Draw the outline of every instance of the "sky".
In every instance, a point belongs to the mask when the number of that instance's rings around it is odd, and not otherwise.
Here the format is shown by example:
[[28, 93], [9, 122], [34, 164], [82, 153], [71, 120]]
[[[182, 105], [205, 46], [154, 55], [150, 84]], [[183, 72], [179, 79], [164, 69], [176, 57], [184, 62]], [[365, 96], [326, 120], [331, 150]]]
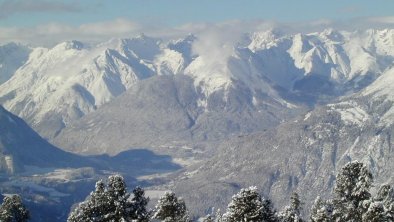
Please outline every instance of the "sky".
[[[0, 42], [12, 41], [33, 41], [37, 40], [48, 41], [50, 34], [52, 39], [77, 37], [86, 38], [103, 38], [111, 35], [116, 36], [141, 32], [154, 33], [162, 33], [188, 31], [207, 25], [225, 24], [233, 21], [238, 25], [248, 26], [259, 23], [301, 24], [308, 25], [328, 24], [332, 25], [345, 24], [351, 27], [352, 23], [365, 24], [379, 24], [383, 27], [386, 25], [391, 27], [394, 23], [394, 0], [62, 0], [0, 0]], [[241, 25], [240, 21], [246, 23]]]

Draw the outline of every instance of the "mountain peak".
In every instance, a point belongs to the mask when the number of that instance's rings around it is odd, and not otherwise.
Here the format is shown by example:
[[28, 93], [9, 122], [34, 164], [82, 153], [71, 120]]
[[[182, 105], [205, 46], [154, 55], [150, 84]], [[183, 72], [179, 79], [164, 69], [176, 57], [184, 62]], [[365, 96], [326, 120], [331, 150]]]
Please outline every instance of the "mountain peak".
[[54, 47], [54, 49], [71, 50], [71, 49], [76, 50], [82, 50], [84, 48], [84, 44], [82, 42], [75, 40], [70, 40], [72, 41], [67, 41], [59, 44]]

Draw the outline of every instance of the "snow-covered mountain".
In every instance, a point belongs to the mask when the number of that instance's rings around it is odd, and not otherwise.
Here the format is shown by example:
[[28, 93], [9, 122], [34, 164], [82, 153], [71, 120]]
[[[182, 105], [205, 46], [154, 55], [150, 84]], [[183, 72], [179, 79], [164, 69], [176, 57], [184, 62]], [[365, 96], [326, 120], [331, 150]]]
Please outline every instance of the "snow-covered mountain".
[[[265, 32], [251, 34], [245, 42], [225, 49], [227, 58], [214, 59], [210, 54], [193, 54], [193, 47], [200, 45], [198, 37], [191, 36], [168, 45], [167, 54], [161, 58], [160, 75], [143, 81], [114, 101], [70, 126], [53, 141], [60, 146], [73, 151], [94, 152], [116, 152], [135, 146], [168, 145], [173, 141], [180, 143], [187, 141], [220, 140], [234, 134], [246, 134], [272, 127], [294, 116], [305, 108], [303, 104], [313, 105], [326, 102], [343, 95], [349, 95], [366, 87], [388, 69], [394, 60], [392, 42], [393, 44], [394, 30], [346, 32], [327, 30], [320, 33], [286, 35], [273, 30]], [[162, 70], [173, 70], [163, 74]], [[174, 76], [167, 73], [179, 73]], [[172, 69], [164, 68], [170, 65]]]
[[99, 165], [83, 157], [78, 156], [74, 154], [68, 153], [50, 144], [36, 133], [21, 119], [10, 113], [0, 106], [0, 173], [6, 173], [13, 174], [20, 173], [31, 167], [51, 168], [70, 167], [80, 167], [89, 166], [96, 167]]
[[150, 62], [159, 50], [157, 41], [152, 39], [142, 36], [137, 38], [126, 40], [115, 39], [98, 45], [91, 46], [75, 41], [61, 43], [50, 49], [42, 48], [36, 48], [30, 53], [28, 61], [20, 68], [16, 72], [10, 80], [1, 85], [0, 90], [1, 103], [9, 110], [28, 121], [42, 136], [53, 137], [58, 131], [71, 122], [90, 112], [119, 95], [138, 81], [154, 75]]
[[[45, 141], [35, 133], [19, 118], [0, 108], [0, 171], [6, 173], [20, 172], [32, 165], [40, 168], [52, 166], [62, 167], [84, 163], [95, 164], [100, 163], [99, 168], [114, 170], [113, 164], [127, 172], [140, 167], [147, 158], [155, 169], [177, 170], [170, 157], [143, 152], [140, 159], [135, 152], [125, 151], [139, 147], [148, 147], [160, 153], [179, 155], [183, 152], [194, 158], [199, 155], [212, 158], [192, 166], [174, 182], [176, 192], [185, 198], [192, 210], [200, 214], [209, 207], [226, 205], [230, 197], [241, 187], [256, 185], [282, 207], [292, 190], [298, 190], [307, 204], [315, 198], [316, 194], [327, 195], [332, 187], [337, 169], [349, 160], [358, 159], [368, 164], [378, 183], [393, 182], [393, 146], [392, 141], [394, 121], [394, 30], [368, 30], [351, 32], [328, 29], [321, 32], [289, 35], [276, 30], [248, 34], [238, 43], [213, 45], [201, 36], [189, 35], [182, 39], [166, 42], [144, 36], [128, 39], [115, 39], [95, 45], [76, 41], [61, 43], [52, 48], [29, 48], [12, 44], [1, 47], [9, 51], [0, 55], [0, 78], [3, 82], [0, 86], [0, 104], [26, 121], [43, 136], [67, 150], [80, 153], [119, 154], [113, 158], [106, 156], [86, 158], [61, 151]], [[98, 173], [90, 168], [80, 172], [94, 175]], [[313, 110], [294, 119], [307, 108]], [[53, 176], [53, 170], [42, 177]]]
[[394, 160], [393, 139], [394, 133], [394, 117], [393, 113], [394, 101], [393, 93], [394, 75], [394, 66], [390, 67], [375, 81], [360, 92], [344, 98], [339, 101], [317, 108], [294, 120], [267, 131], [236, 137], [222, 144], [214, 157], [191, 168], [177, 179], [175, 188], [180, 195], [184, 195], [187, 202], [191, 205], [196, 206], [195, 211], [200, 212], [209, 211], [208, 206], [224, 207], [230, 198], [239, 188], [254, 185], [259, 187], [264, 194], [272, 198], [276, 204], [280, 207], [286, 204], [291, 193], [297, 190], [308, 209], [316, 196], [328, 197], [334, 184], [337, 171], [346, 163], [352, 160], [358, 160], [364, 162], [371, 170], [377, 184], [387, 183], [392, 184], [394, 180]]
[[[274, 30], [258, 32], [247, 35], [242, 42], [211, 47], [207, 40], [193, 35], [166, 43], [157, 39], [141, 36], [130, 39], [114, 39], [100, 44], [92, 45], [74, 41], [62, 43], [50, 49], [36, 48], [30, 53], [28, 61], [16, 71], [12, 78], [0, 86], [0, 102], [8, 109], [24, 119], [44, 137], [53, 138], [65, 127], [112, 100], [134, 86], [138, 82], [143, 82], [155, 76], [168, 75], [184, 75], [191, 79], [193, 84], [189, 85], [191, 91], [195, 91], [197, 95], [194, 113], [209, 111], [209, 102], [214, 100], [216, 105], [220, 103], [224, 106], [232, 101], [226, 97], [235, 89], [244, 95], [242, 99], [251, 101], [251, 106], [254, 111], [270, 112], [262, 106], [290, 111], [294, 108], [300, 108], [300, 102], [311, 105], [334, 98], [340, 95], [361, 89], [378, 77], [393, 62], [393, 30], [372, 30], [351, 32], [328, 30], [316, 33], [287, 35]], [[284, 117], [273, 115], [269, 123], [280, 123]]]
[[154, 146], [156, 151], [161, 150], [167, 153], [180, 154], [184, 148], [176, 149], [167, 149], [172, 146], [187, 147], [196, 145], [200, 142], [206, 141], [215, 142], [225, 138], [232, 134], [247, 133], [275, 126], [290, 116], [294, 116], [297, 108], [289, 108], [261, 92], [253, 99], [253, 93], [243, 85], [232, 87], [226, 91], [222, 90], [211, 94], [206, 100], [206, 104], [201, 107], [201, 98], [206, 98], [203, 94], [195, 89], [191, 78], [185, 75], [176, 75], [174, 76], [156, 76], [144, 81], [139, 82], [133, 89], [127, 91], [117, 98], [107, 104], [103, 105], [100, 109], [83, 117], [65, 129], [52, 141], [57, 145], [69, 151], [94, 154], [103, 153], [113, 154], [136, 147], [150, 147]]
[[[120, 173], [124, 174], [129, 183], [137, 183], [135, 177], [140, 176], [173, 171], [179, 169], [178, 165], [172, 162], [171, 156], [158, 155], [150, 151], [141, 149], [122, 153], [116, 156], [111, 157], [107, 155], [93, 156], [81, 156], [66, 152], [50, 144], [31, 129], [23, 120], [7, 111], [0, 105], [0, 178], [0, 190], [2, 194], [12, 194], [17, 193], [23, 197], [32, 215], [32, 221], [51, 221], [55, 218], [60, 221], [65, 221], [72, 205], [77, 201], [82, 201], [93, 188], [96, 181], [111, 174]], [[152, 184], [158, 183], [159, 179], [148, 182]]]

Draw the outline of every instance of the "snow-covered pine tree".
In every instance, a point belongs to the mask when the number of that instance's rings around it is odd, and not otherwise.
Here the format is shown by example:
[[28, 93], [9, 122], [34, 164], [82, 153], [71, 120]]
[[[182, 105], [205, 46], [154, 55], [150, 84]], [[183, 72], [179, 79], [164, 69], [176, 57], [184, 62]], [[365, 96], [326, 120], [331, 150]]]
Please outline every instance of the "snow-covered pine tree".
[[153, 216], [153, 219], [157, 219], [166, 222], [188, 222], [190, 221], [188, 213], [185, 202], [181, 199], [176, 197], [174, 192], [167, 192], [159, 199], [158, 203], [155, 208], [155, 212]]
[[319, 195], [315, 200], [315, 201], [311, 208], [310, 215], [310, 221], [313, 222], [328, 222], [333, 221], [332, 216], [333, 207], [331, 202], [329, 201], [323, 201]]
[[124, 179], [121, 175], [113, 175], [108, 178], [107, 195], [109, 203], [108, 207], [108, 211], [106, 217], [109, 218], [114, 221], [122, 221], [122, 220], [126, 221], [129, 216], [130, 212], [128, 210], [131, 206], [131, 205], [128, 201], [129, 196], [131, 195], [127, 192], [127, 188]]
[[68, 222], [91, 221], [103, 221], [109, 211], [109, 200], [105, 189], [106, 189], [104, 182], [100, 179], [95, 186], [95, 191], [91, 192], [84, 202], [79, 203], [77, 207], [71, 212], [68, 218]]
[[394, 190], [390, 187], [392, 186], [385, 184], [387, 185], [382, 185], [378, 191], [376, 197], [371, 199], [365, 200], [361, 203], [363, 211], [362, 215], [362, 219], [364, 222], [371, 221], [373, 222], [378, 221], [394, 221], [393, 219], [394, 199]]
[[295, 192], [294, 191], [290, 198], [290, 205], [285, 207], [283, 211], [281, 211], [278, 215], [279, 221], [284, 222], [303, 222], [303, 220], [300, 214], [301, 210], [301, 204], [302, 204], [299, 198], [299, 195]]
[[384, 207], [382, 202], [376, 201], [371, 201], [368, 205], [368, 207], [365, 212], [362, 213], [362, 222], [378, 222], [389, 221], [386, 216]]
[[278, 220], [278, 218], [276, 214], [276, 210], [274, 208], [271, 200], [269, 199], [263, 199], [262, 204], [262, 221], [267, 222], [277, 222]]
[[5, 198], [4, 196], [3, 202], [0, 207], [0, 221], [3, 222], [24, 222], [29, 220], [30, 216], [29, 212], [23, 204], [22, 201], [21, 197], [18, 195], [13, 195], [10, 197], [6, 196]]
[[133, 191], [133, 197], [131, 201], [131, 208], [130, 217], [133, 221], [140, 222], [145, 222], [149, 221], [151, 215], [151, 211], [147, 210], [147, 205], [149, 201], [149, 198], [145, 197], [145, 191], [140, 187], [136, 187]]
[[257, 187], [250, 187], [245, 189], [241, 189], [241, 191], [232, 197], [232, 199], [228, 206], [227, 211], [223, 216], [223, 221], [228, 222], [244, 222], [259, 221], [263, 221], [263, 210], [262, 212], [263, 206], [262, 199], [260, 195], [257, 190]]
[[371, 172], [367, 168], [363, 163], [356, 161], [348, 163], [344, 166], [338, 174], [336, 178], [336, 184], [334, 190], [334, 197], [333, 204], [334, 208], [333, 215], [333, 219], [337, 221], [362, 221], [362, 214], [366, 209], [362, 209], [362, 202], [371, 198], [370, 189], [373, 180]]
[[103, 221], [117, 222], [120, 221], [142, 221], [140, 222], [148, 221], [150, 216], [146, 208], [148, 200], [144, 195], [144, 192], [142, 188], [136, 188], [134, 191], [134, 196], [131, 202], [129, 199], [130, 195], [127, 191], [127, 188], [123, 177], [119, 175], [113, 175], [108, 178], [108, 183], [107, 185], [101, 180], [96, 183], [95, 191], [91, 192], [84, 202], [80, 203], [70, 214], [68, 218], [68, 222], [80, 222]]
[[381, 201], [383, 204], [385, 211], [386, 219], [389, 221], [394, 221], [394, 188], [387, 184], [383, 184], [379, 189], [377, 193], [376, 201]]
[[223, 216], [220, 209], [218, 209], [215, 214], [215, 218], [214, 221], [217, 222], [223, 222]]

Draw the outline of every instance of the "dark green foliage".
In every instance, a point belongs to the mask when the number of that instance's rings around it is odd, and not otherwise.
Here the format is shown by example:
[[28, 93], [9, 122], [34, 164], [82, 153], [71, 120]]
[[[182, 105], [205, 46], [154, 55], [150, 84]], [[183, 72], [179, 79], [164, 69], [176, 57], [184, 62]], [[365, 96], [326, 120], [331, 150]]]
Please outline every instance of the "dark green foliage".
[[363, 212], [362, 217], [362, 222], [378, 222], [389, 221], [388, 219], [387, 221], [386, 213], [383, 205], [381, 202], [377, 202], [373, 201], [372, 202], [367, 205], [369, 205], [365, 212]]
[[303, 222], [303, 220], [300, 214], [301, 210], [301, 202], [299, 198], [299, 195], [295, 192], [291, 195], [290, 200], [290, 205], [285, 207], [283, 211], [281, 211], [278, 215], [279, 221], [284, 222]]
[[362, 220], [365, 222], [369, 221], [373, 222], [384, 221], [393, 221], [394, 198], [394, 192], [393, 188], [389, 185], [386, 184], [381, 186], [377, 193], [376, 197], [362, 202], [362, 209], [366, 209], [363, 212], [362, 216]]
[[313, 222], [329, 222], [333, 220], [332, 217], [333, 207], [331, 202], [329, 201], [324, 201], [318, 196], [315, 201], [311, 209], [310, 216], [310, 221]]
[[154, 219], [157, 219], [166, 222], [188, 222], [190, 221], [187, 209], [185, 203], [182, 199], [178, 199], [173, 192], [166, 192], [165, 195], [160, 198], [155, 210], [155, 212], [153, 216]]
[[0, 221], [3, 222], [24, 222], [29, 220], [30, 216], [29, 212], [25, 207], [22, 202], [22, 198], [18, 195], [14, 195], [10, 197], [4, 197], [2, 205], [0, 207]]
[[135, 189], [135, 195], [130, 203], [129, 199], [130, 195], [127, 191], [126, 185], [122, 176], [118, 175], [108, 177], [108, 184], [106, 185], [101, 180], [96, 183], [96, 189], [88, 196], [86, 200], [78, 205], [71, 213], [68, 219], [69, 222], [84, 222], [99, 221], [97, 222], [106, 221], [114, 222], [121, 221], [134, 221], [143, 222], [148, 221], [149, 215], [148, 211], [145, 209], [148, 202], [148, 199], [144, 197], [144, 191], [140, 188]]
[[131, 206], [132, 206], [130, 218], [139, 222], [144, 222], [149, 221], [151, 214], [151, 212], [146, 209], [146, 207], [149, 201], [149, 198], [145, 197], [145, 191], [140, 187], [136, 187], [133, 191], [133, 197], [131, 201]]
[[381, 186], [378, 192], [376, 200], [382, 202], [385, 210], [386, 218], [389, 221], [394, 221], [394, 188], [387, 184]]
[[245, 189], [241, 189], [241, 191], [232, 197], [232, 201], [228, 204], [227, 212], [223, 216], [223, 220], [227, 222], [241, 222], [258, 221], [262, 221], [262, 198], [258, 192], [256, 187], [252, 187]]
[[261, 208], [262, 214], [262, 221], [267, 222], [277, 222], [278, 220], [278, 218], [276, 214], [276, 210], [274, 208], [272, 203], [270, 199], [264, 199], [262, 202], [262, 210]]
[[363, 209], [362, 202], [371, 198], [370, 189], [372, 185], [373, 178], [371, 173], [364, 164], [357, 161], [348, 163], [344, 166], [338, 174], [336, 178], [336, 184], [334, 190], [334, 194], [335, 196], [333, 201], [334, 205], [334, 209], [333, 216], [334, 220], [341, 221], [362, 221], [362, 213], [368, 209]]

